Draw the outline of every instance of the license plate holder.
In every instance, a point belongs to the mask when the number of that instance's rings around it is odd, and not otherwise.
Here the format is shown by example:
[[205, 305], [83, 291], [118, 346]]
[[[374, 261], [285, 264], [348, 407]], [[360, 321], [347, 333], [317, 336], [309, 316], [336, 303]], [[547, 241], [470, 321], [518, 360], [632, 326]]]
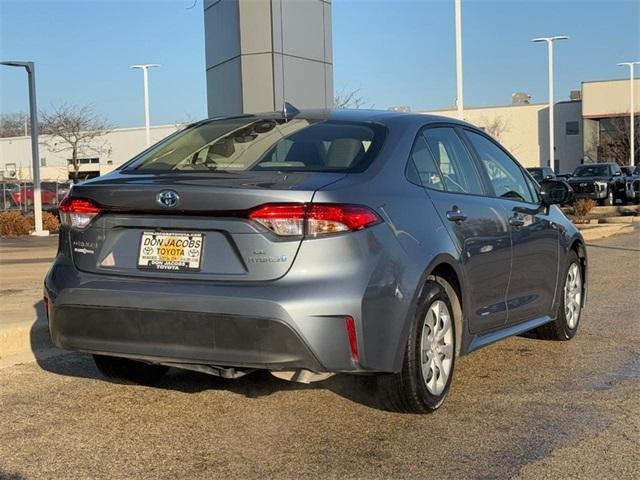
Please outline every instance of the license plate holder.
[[138, 268], [144, 270], [174, 272], [198, 272], [201, 268], [204, 237], [202, 233], [182, 232], [172, 232], [144, 231], [141, 235], [137, 264]]

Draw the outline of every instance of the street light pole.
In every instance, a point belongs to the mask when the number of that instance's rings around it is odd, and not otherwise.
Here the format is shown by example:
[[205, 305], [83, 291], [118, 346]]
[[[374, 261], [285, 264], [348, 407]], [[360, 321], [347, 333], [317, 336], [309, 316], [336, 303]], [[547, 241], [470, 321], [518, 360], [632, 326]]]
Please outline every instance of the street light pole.
[[150, 146], [150, 134], [149, 111], [149, 103], [148, 80], [148, 68], [158, 67], [161, 65], [155, 64], [142, 64], [140, 65], [133, 65], [129, 68], [137, 69], [141, 69], [143, 72], [144, 103], [144, 116], [146, 136], [146, 147]]
[[531, 42], [546, 42], [548, 49], [548, 80], [549, 102], [549, 167], [554, 168], [555, 153], [554, 122], [554, 105], [553, 72], [553, 42], [557, 40], [565, 40], [569, 38], [566, 36], [555, 36], [551, 37], [533, 38]]
[[635, 160], [635, 135], [634, 94], [634, 66], [640, 64], [640, 61], [634, 62], [626, 62], [618, 63], [619, 66], [628, 66], [630, 75], [630, 160], [629, 165], [633, 167]]
[[464, 117], [463, 90], [462, 54], [462, 31], [461, 8], [461, 0], [455, 0], [454, 4], [455, 14], [455, 34], [456, 56], [456, 104], [458, 117], [461, 121]]
[[[13, 61], [2, 61], [0, 64], [8, 66], [21, 67], [26, 69], [28, 76], [30, 111], [31, 139], [32, 155], [33, 177], [34, 215], [35, 230], [31, 235], [40, 236], [48, 236], [50, 232], [43, 230], [42, 215], [42, 209], [40, 177], [40, 166], [38, 136], [38, 125], [36, 95], [35, 82], [35, 66], [33, 62]], [[27, 190], [25, 187], [25, 200]]]

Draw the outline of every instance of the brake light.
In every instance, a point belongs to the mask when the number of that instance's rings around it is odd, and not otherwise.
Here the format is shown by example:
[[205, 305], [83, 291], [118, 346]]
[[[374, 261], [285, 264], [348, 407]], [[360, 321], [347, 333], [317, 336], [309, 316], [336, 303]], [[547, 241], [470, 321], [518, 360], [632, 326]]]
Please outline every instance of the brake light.
[[65, 197], [60, 204], [58, 208], [61, 222], [64, 226], [80, 229], [85, 229], [94, 218], [102, 212], [99, 206], [90, 200]]
[[372, 210], [365, 206], [323, 203], [311, 204], [288, 204], [268, 204], [257, 207], [249, 213], [249, 218], [256, 221], [281, 236], [300, 236], [304, 235], [315, 236], [340, 232], [360, 230], [381, 222], [380, 217]]
[[271, 230], [278, 235], [287, 236], [299, 236], [304, 234], [304, 224], [307, 205], [301, 204], [267, 204], [254, 209], [249, 214], [249, 218], [256, 221]]

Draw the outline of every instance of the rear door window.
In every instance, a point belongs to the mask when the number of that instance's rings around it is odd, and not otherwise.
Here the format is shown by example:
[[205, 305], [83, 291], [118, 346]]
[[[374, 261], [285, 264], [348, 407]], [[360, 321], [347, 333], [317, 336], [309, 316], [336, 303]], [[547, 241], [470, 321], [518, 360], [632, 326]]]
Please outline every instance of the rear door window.
[[447, 191], [454, 192], [476, 194], [483, 194], [481, 180], [465, 147], [453, 128], [449, 127], [435, 127], [424, 130], [423, 134], [433, 158], [442, 178], [443, 185]]

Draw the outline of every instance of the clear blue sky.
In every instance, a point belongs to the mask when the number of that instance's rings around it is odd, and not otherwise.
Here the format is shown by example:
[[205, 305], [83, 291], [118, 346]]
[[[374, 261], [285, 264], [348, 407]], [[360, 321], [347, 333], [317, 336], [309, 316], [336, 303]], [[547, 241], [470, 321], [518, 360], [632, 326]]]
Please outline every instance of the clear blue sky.
[[[39, 103], [41, 110], [60, 103], [91, 104], [118, 127], [142, 125], [141, 73], [127, 68], [134, 63], [160, 63], [162, 67], [151, 72], [152, 124], [203, 118], [206, 113], [202, 0], [190, 10], [193, 0], [153, 1], [56, 1], [0, 0], [0, 59], [34, 60], [37, 65]], [[509, 103], [511, 93], [520, 90], [530, 93], [535, 101], [546, 101], [546, 47], [530, 42], [531, 37], [562, 34], [572, 37], [556, 47], [556, 97], [565, 100], [570, 89], [578, 89], [582, 80], [621, 78], [627, 74], [616, 62], [640, 59], [640, 0], [513, 0], [507, 1], [463, 0], [465, 105], [478, 106]], [[455, 95], [455, 76], [453, 26], [453, 0], [430, 1], [388, 0], [333, 0], [334, 83], [336, 90], [361, 88], [361, 93], [376, 109], [405, 103], [415, 110], [452, 106]], [[26, 111], [27, 95], [24, 72], [3, 66], [0, 70], [0, 112]], [[27, 28], [33, 27], [35, 34], [28, 35]]]

